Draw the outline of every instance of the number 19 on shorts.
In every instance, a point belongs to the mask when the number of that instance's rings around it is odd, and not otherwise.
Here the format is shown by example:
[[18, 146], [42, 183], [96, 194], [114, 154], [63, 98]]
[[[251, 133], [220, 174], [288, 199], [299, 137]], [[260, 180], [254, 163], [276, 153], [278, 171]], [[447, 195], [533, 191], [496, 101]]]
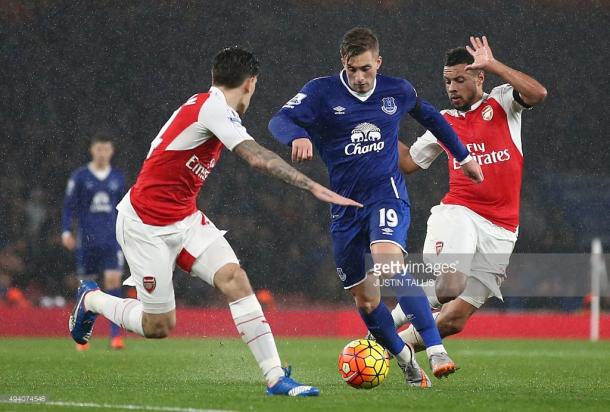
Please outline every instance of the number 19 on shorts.
[[379, 227], [396, 227], [398, 224], [398, 216], [395, 210], [391, 209], [381, 208], [379, 211]]

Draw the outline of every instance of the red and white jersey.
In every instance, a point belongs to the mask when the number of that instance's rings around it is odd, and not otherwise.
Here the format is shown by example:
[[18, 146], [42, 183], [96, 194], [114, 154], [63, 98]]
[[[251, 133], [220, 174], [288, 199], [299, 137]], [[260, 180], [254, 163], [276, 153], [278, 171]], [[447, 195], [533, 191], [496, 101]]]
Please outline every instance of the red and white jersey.
[[206, 179], [219, 160], [223, 146], [231, 150], [241, 142], [253, 139], [242, 125], [238, 113], [229, 106], [222, 91], [212, 86], [208, 93], [195, 94], [173, 113], [151, 144], [150, 150], [134, 185], [116, 209], [146, 224], [156, 226], [168, 226], [180, 221], [197, 212], [196, 199]]
[[[521, 113], [526, 108], [515, 99], [513, 86], [507, 84], [493, 88], [490, 94], [485, 94], [482, 100], [473, 105], [469, 111], [463, 112], [454, 109], [442, 111], [443, 115], [480, 165], [484, 174], [484, 181], [479, 184], [474, 183], [460, 172], [460, 163], [447, 151], [449, 171], [449, 191], [442, 200], [442, 204], [454, 204], [466, 207], [500, 227], [516, 232], [519, 224], [519, 210], [523, 163], [521, 136]], [[432, 162], [444, 149], [429, 130], [417, 140], [410, 149], [411, 156], [417, 165], [425, 169], [429, 167]]]

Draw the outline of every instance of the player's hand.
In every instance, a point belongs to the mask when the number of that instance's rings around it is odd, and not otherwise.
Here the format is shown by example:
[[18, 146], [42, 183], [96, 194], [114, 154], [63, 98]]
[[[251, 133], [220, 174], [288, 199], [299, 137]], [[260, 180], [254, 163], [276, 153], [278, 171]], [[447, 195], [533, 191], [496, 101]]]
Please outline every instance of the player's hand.
[[467, 70], [487, 70], [495, 61], [492, 51], [488, 43], [486, 36], [483, 36], [482, 39], [478, 37], [471, 36], [470, 40], [472, 47], [468, 45], [466, 47], [467, 51], [474, 57], [474, 62], [464, 68]]
[[484, 179], [483, 173], [481, 168], [477, 161], [473, 157], [473, 159], [461, 166], [463, 174], [467, 177], [472, 181], [476, 183], [481, 183]]
[[70, 233], [66, 233], [62, 234], [62, 244], [67, 250], [72, 251], [75, 249], [76, 245], [76, 241], [72, 234]]
[[342, 196], [321, 185], [316, 183], [309, 191], [318, 199], [324, 202], [330, 203], [342, 206], [347, 206], [364, 207], [361, 203], [356, 202], [351, 199]]
[[301, 162], [313, 159], [313, 148], [310, 139], [306, 138], [299, 138], [292, 141], [292, 162]]

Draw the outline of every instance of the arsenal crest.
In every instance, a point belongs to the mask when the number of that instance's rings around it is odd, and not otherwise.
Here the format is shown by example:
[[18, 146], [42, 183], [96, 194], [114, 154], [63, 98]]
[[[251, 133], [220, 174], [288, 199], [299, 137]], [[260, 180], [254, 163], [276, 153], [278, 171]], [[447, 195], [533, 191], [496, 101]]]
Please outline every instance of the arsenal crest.
[[155, 290], [156, 286], [156, 280], [154, 276], [144, 276], [143, 281], [143, 285], [145, 289], [148, 293], [151, 293]]
[[444, 242], [442, 241], [437, 241], [435, 245], [436, 252], [437, 256], [440, 255], [441, 252], [443, 248], [444, 244]]
[[487, 105], [482, 111], [482, 116], [485, 121], [490, 121], [493, 117], [493, 109], [491, 106]]

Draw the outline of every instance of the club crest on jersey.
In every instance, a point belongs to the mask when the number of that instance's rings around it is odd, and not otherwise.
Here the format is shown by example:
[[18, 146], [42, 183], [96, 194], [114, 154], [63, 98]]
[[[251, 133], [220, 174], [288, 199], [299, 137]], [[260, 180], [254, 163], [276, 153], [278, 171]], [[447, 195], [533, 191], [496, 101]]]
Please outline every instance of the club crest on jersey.
[[492, 120], [493, 116], [493, 109], [491, 106], [487, 105], [482, 111], [482, 117], [485, 121], [489, 121]]
[[444, 244], [444, 242], [442, 241], [437, 241], [435, 245], [436, 252], [437, 256], [441, 254]]
[[381, 107], [383, 112], [389, 115], [393, 115], [397, 112], [397, 108], [394, 97], [386, 97], [382, 99], [382, 107]]
[[152, 293], [155, 290], [156, 286], [156, 280], [154, 276], [144, 276], [143, 279], [143, 285], [145, 289], [148, 293]]
[[341, 281], [345, 281], [346, 279], [346, 274], [344, 273], [342, 268], [336, 268], [337, 273]]

